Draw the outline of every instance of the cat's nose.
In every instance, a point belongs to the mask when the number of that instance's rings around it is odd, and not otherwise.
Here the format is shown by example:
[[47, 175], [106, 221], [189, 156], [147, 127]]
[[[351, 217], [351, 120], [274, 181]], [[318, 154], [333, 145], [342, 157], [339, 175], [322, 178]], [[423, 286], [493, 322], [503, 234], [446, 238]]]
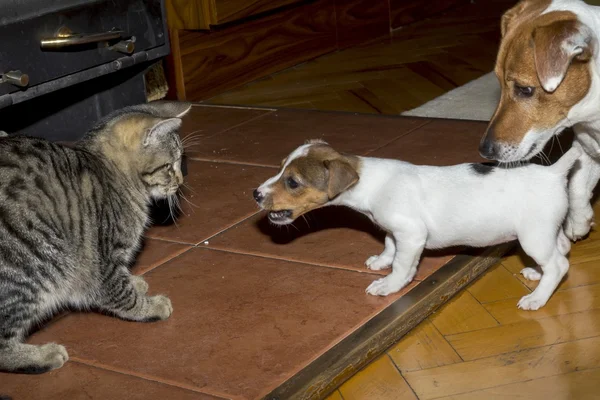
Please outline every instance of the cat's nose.
[[264, 197], [262, 193], [257, 189], [253, 191], [253, 196], [256, 202], [260, 203]]

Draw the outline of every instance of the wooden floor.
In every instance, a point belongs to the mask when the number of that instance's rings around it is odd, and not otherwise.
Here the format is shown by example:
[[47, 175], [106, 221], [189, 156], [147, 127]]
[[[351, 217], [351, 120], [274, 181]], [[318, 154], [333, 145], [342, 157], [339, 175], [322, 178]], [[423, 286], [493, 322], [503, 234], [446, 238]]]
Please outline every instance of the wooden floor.
[[499, 22], [502, 12], [514, 4], [515, 0], [479, 0], [435, 18], [411, 25], [395, 32], [393, 39], [344, 50], [327, 55], [212, 98], [208, 102], [216, 104], [265, 106], [387, 114], [396, 114], [420, 105], [454, 88], [462, 85], [492, 70], [494, 65], [499, 38]]
[[[535, 312], [517, 310], [516, 304], [520, 297], [528, 293], [536, 287], [536, 283], [525, 280], [518, 272], [524, 267], [535, 265], [518, 252], [507, 257], [418, 326], [382, 356], [349, 380], [330, 396], [328, 400], [444, 399], [599, 399], [598, 384], [600, 380], [600, 232], [593, 232], [590, 237], [574, 245], [570, 255], [571, 267], [567, 277], [545, 307]], [[596, 213], [600, 212], [600, 206], [596, 206]]]

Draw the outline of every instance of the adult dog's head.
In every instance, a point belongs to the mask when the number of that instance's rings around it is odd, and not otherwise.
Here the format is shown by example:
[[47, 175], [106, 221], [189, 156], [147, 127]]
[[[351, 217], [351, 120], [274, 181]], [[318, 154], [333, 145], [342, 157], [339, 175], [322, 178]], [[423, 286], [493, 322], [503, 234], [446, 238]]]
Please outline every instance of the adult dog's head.
[[565, 128], [580, 122], [588, 121], [600, 111], [600, 83], [595, 75], [595, 56], [597, 52], [597, 41], [595, 32], [590, 28], [592, 8], [578, 0], [523, 0], [503, 15], [501, 23], [502, 39], [495, 67], [495, 72], [499, 80], [502, 92], [499, 104], [480, 143], [480, 152], [483, 157], [506, 162], [529, 159], [540, 152], [549, 139], [558, 134]]

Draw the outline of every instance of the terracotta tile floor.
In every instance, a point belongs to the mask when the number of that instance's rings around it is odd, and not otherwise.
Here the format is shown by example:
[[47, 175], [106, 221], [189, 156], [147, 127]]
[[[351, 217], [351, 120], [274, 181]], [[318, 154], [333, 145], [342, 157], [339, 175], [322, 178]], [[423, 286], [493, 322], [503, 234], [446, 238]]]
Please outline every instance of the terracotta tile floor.
[[[364, 294], [365, 287], [379, 275], [367, 271], [362, 262], [382, 249], [382, 234], [358, 214], [341, 209], [321, 210], [289, 228], [279, 229], [266, 224], [251, 197], [251, 190], [275, 172], [280, 160], [307, 138], [322, 137], [342, 151], [363, 154], [403, 156], [415, 162], [446, 164], [479, 159], [472, 145], [465, 150], [464, 142], [477, 143], [485, 124], [304, 111], [282, 111], [196, 106], [184, 124], [184, 135], [195, 132], [199, 144], [188, 156], [187, 196], [191, 203], [182, 202], [183, 211], [176, 224], [151, 227], [134, 271], [145, 275], [152, 293], [164, 293], [171, 297], [175, 312], [168, 321], [146, 324], [132, 323], [96, 314], [72, 314], [56, 319], [31, 337], [30, 343], [58, 342], [66, 345], [71, 358], [64, 368], [41, 376], [0, 375], [0, 392], [15, 399], [96, 399], [139, 398], [198, 399], [221, 398], [246, 399], [261, 398], [397, 300], [403, 293], [381, 299]], [[421, 265], [417, 280], [407, 291], [448, 262], [453, 253], [428, 253]]]

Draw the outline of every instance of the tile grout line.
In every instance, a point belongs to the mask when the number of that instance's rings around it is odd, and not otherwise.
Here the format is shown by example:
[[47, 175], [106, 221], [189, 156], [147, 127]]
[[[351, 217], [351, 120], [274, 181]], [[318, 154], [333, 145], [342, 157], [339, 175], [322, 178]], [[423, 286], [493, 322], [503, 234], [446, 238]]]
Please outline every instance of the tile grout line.
[[[315, 267], [328, 268], [350, 272], [369, 275], [375, 277], [384, 277], [388, 275], [385, 275], [376, 273], [371, 270], [359, 270], [348, 268], [340, 267], [329, 265], [316, 263], [312, 262], [295, 260], [272, 256], [259, 254], [250, 253], [228, 249], [213, 247], [209, 245], [205, 249], [221, 252], [260, 258], [272, 260], [283, 261], [293, 263], [306, 265]], [[423, 281], [414, 279], [411, 283], [414, 282], [420, 283]]]
[[410, 384], [406, 378], [402, 373], [402, 372], [399, 368], [395, 363], [391, 356], [389, 354], [387, 350], [384, 355], [389, 359], [393, 366], [410, 389], [411, 391], [414, 395], [417, 400], [420, 399], [413, 387]]
[[153, 382], [163, 385], [177, 388], [191, 392], [209, 395], [224, 400], [233, 400], [233, 398], [227, 395], [212, 393], [209, 391], [200, 390], [192, 386], [177, 384], [179, 383], [159, 379], [159, 378], [149, 375], [145, 375], [139, 374], [134, 371], [128, 371], [102, 364], [98, 364], [76, 357], [71, 357], [70, 361], [90, 367], [119, 374], [121, 375], [133, 377], [144, 380], [144, 381]]
[[279, 167], [272, 165], [256, 163], [241, 161], [227, 160], [207, 158], [208, 157], [196, 157], [187, 155], [187, 159], [192, 161], [203, 162], [218, 163], [232, 165], [239, 165], [244, 166], [259, 167], [273, 169], [278, 169]]
[[[222, 234], [240, 224], [260, 213], [263, 210], [259, 210], [241, 219], [213, 234], [207, 237], [195, 244], [194, 243], [194, 247], [199, 248], [203, 248], [200, 245]], [[210, 245], [206, 245], [204, 246], [208, 246]]]
[[368, 156], [373, 153], [384, 148], [385, 147], [390, 145], [404, 137], [425, 126], [433, 122], [433, 119], [423, 119], [426, 121], [421, 124], [394, 138], [388, 142], [377, 148], [366, 152], [361, 155], [366, 156]]
[[169, 262], [173, 261], [177, 258], [182, 256], [189, 251], [190, 251], [195, 247], [191, 246], [187, 246], [189, 247], [187, 248], [179, 253], [178, 253], [166, 260], [158, 264], [142, 273], [140, 276], [146, 276], [149, 272], [153, 271]]

